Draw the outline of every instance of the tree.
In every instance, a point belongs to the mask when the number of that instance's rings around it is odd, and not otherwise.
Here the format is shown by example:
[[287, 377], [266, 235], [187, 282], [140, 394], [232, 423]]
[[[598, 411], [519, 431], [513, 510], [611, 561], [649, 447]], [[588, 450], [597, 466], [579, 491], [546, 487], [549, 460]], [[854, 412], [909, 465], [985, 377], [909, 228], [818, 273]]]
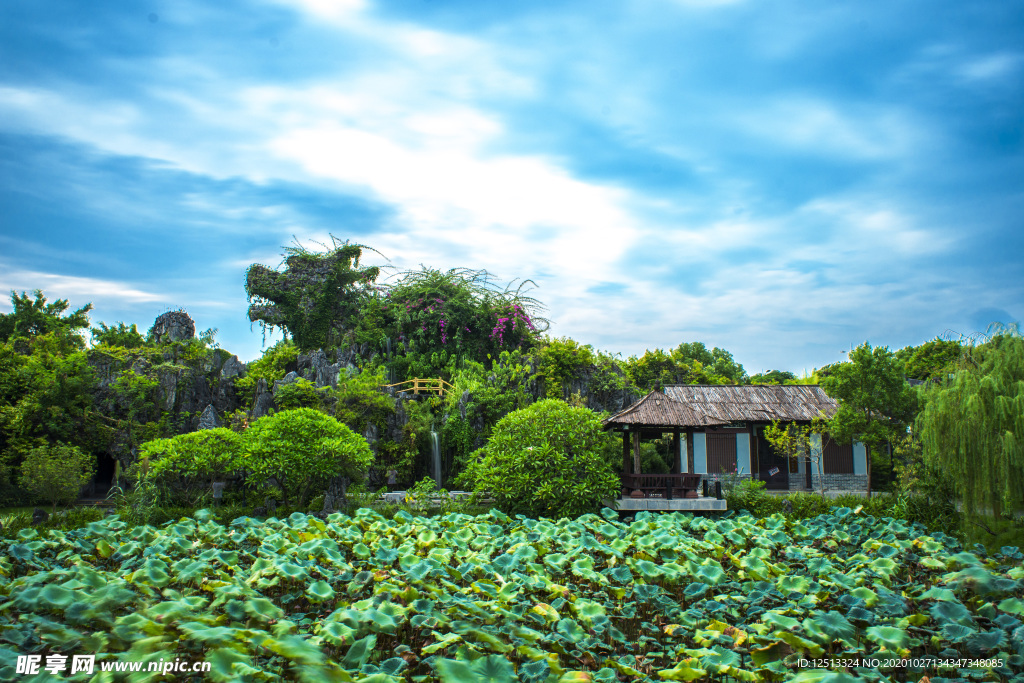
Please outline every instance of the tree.
[[964, 346], [958, 341], [935, 338], [916, 347], [906, 347], [895, 352], [896, 357], [903, 365], [903, 372], [907, 378], [925, 381], [936, 379], [945, 379], [950, 374], [955, 372], [965, 351]]
[[749, 379], [750, 384], [755, 385], [780, 385], [794, 382], [798, 379], [795, 374], [789, 371], [770, 370], [766, 372], [753, 375]]
[[93, 455], [85, 453], [76, 447], [59, 443], [53, 446], [42, 446], [29, 451], [21, 466], [21, 483], [25, 488], [48, 501], [52, 501], [52, 512], [55, 512], [57, 503], [69, 503], [75, 500], [81, 488], [87, 484], [93, 475], [95, 467], [95, 459]]
[[101, 322], [98, 327], [92, 328], [91, 332], [93, 344], [119, 347], [130, 349], [140, 348], [146, 345], [146, 338], [139, 332], [135, 323], [128, 325], [122, 322], [113, 327], [108, 327], [105, 323]]
[[399, 274], [397, 282], [386, 290], [383, 307], [385, 332], [406, 348], [424, 356], [440, 352], [454, 358], [469, 358], [480, 361], [497, 356], [503, 351], [529, 348], [538, 340], [540, 332], [547, 329], [548, 321], [539, 315], [543, 308], [538, 301], [526, 295], [524, 290], [533, 281], [513, 282], [503, 287], [496, 284], [493, 275], [487, 271], [461, 268], [442, 271], [425, 267], [418, 271], [409, 271]]
[[88, 304], [78, 309], [69, 315], [61, 315], [70, 307], [67, 299], [61, 299], [49, 304], [41, 290], [34, 290], [34, 300], [23, 291], [20, 296], [12, 289], [11, 300], [14, 310], [9, 314], [0, 314], [0, 342], [18, 338], [27, 339], [53, 333], [60, 342], [62, 351], [81, 350], [85, 348], [85, 342], [77, 331], [88, 328], [89, 324], [87, 313], [92, 310], [92, 303]]
[[793, 459], [808, 458], [818, 472], [819, 478], [820, 494], [824, 497], [824, 479], [823, 450], [819, 445], [815, 448], [814, 435], [821, 435], [826, 429], [824, 419], [815, 419], [810, 425], [798, 425], [794, 423], [782, 423], [775, 421], [769, 426], [764, 429], [764, 437], [776, 452]]
[[151, 478], [167, 487], [174, 493], [183, 497], [189, 505], [196, 505], [205, 494], [212, 491], [212, 482], [225, 479], [229, 473], [239, 469], [239, 461], [242, 451], [243, 437], [227, 428], [214, 428], [183, 434], [170, 438], [151, 440], [140, 447], [140, 456], [148, 461], [148, 473]]
[[710, 350], [701, 342], [680, 343], [677, 348], [669, 352], [658, 349], [648, 351], [640, 358], [632, 357], [628, 360], [626, 370], [630, 378], [641, 391], [649, 391], [670, 384], [742, 384], [747, 378], [743, 366], [735, 362], [731, 353], [717, 347]]
[[924, 462], [942, 472], [962, 498], [965, 510], [971, 516], [998, 516], [1004, 513], [1014, 513], [1024, 507], [1024, 339], [1013, 329], [993, 336], [990, 341], [968, 351], [953, 379], [938, 383], [924, 392], [925, 404], [916, 424], [922, 442]]
[[244, 452], [238, 464], [248, 472], [248, 480], [258, 486], [264, 486], [272, 479], [276, 480], [286, 502], [293, 502], [302, 508], [315, 487], [324, 486], [331, 477], [343, 475], [360, 481], [373, 461], [373, 453], [365, 439], [332, 417], [310, 407], [278, 412], [256, 421], [244, 434]]
[[250, 303], [248, 318], [267, 327], [278, 327], [291, 336], [299, 350], [303, 352], [342, 344], [346, 334], [354, 329], [361, 307], [372, 296], [373, 284], [381, 272], [379, 267], [359, 267], [359, 261], [366, 246], [339, 242], [332, 235], [333, 248], [324, 253], [313, 253], [300, 246], [286, 249], [285, 272], [279, 272], [259, 264], [251, 264], [247, 271], [245, 287]]
[[587, 408], [570, 406], [561, 400], [546, 399], [508, 414], [498, 421], [486, 445], [474, 453], [474, 458], [460, 479], [478, 492], [487, 492], [495, 499], [497, 507], [511, 514], [519, 513], [534, 517], [574, 517], [597, 509], [604, 498], [614, 498], [620, 487], [619, 479], [602, 459], [601, 452], [606, 439], [599, 416]]
[[25, 354], [14, 349], [15, 340], [0, 346], [0, 452], [13, 464], [31, 448], [57, 442], [76, 444], [92, 451], [95, 434], [88, 421], [95, 384], [95, 373], [88, 364], [85, 353], [80, 351], [65, 353], [61, 333], [56, 331], [26, 340]]
[[[829, 374], [821, 379], [821, 387], [831, 397], [839, 401], [839, 411], [828, 421], [827, 432], [838, 442], [859, 440], [870, 449], [892, 444], [903, 437], [914, 418], [917, 404], [915, 393], [904, 379], [902, 365], [888, 348], [883, 346], [873, 348], [866, 342], [848, 353], [848, 361], [831, 366]], [[868, 496], [871, 492], [871, 452], [867, 457]]]

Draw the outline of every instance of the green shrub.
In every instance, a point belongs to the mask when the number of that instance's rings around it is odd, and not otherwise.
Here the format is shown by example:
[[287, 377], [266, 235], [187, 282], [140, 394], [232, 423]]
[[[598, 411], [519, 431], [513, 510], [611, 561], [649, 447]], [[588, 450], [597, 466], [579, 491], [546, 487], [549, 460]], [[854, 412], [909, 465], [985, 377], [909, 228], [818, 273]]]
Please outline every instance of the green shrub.
[[157, 439], [143, 444], [139, 452], [143, 459], [148, 459], [148, 475], [158, 484], [165, 487], [171, 498], [193, 506], [197, 504], [210, 492], [214, 481], [224, 481], [230, 474], [238, 469], [238, 461], [243, 449], [243, 437], [227, 428], [214, 428], [180, 435], [166, 439]]
[[71, 503], [76, 499], [81, 488], [87, 484], [93, 475], [95, 468], [95, 456], [82, 452], [78, 447], [62, 444], [51, 446], [44, 446], [30, 450], [21, 465], [21, 486], [53, 504], [51, 510], [55, 512], [57, 503]]
[[798, 491], [790, 494], [785, 498], [792, 504], [792, 510], [791, 517], [798, 519], [803, 519], [829, 513], [832, 506], [829, 500], [817, 494]]
[[727, 509], [737, 511], [747, 510], [751, 515], [761, 518], [768, 517], [773, 514], [783, 512], [783, 499], [779, 496], [772, 495], [765, 491], [766, 482], [747, 478], [726, 493]]
[[264, 486], [272, 479], [276, 480], [286, 504], [295, 504], [300, 510], [317, 486], [324, 486], [331, 477], [341, 474], [359, 480], [373, 461], [373, 454], [365, 439], [335, 419], [310, 407], [278, 412], [258, 420], [245, 432], [245, 451], [240, 463], [248, 473], [248, 481], [257, 486]]
[[77, 507], [53, 514], [45, 521], [34, 527], [31, 522], [33, 514], [26, 512], [17, 513], [0, 517], [0, 537], [13, 539], [17, 537], [20, 530], [28, 528], [34, 528], [41, 533], [50, 530], [68, 531], [78, 529], [103, 518], [104, 514], [101, 509], [94, 507]]
[[293, 382], [279, 386], [275, 396], [275, 403], [281, 410], [289, 410], [299, 408], [311, 408], [322, 410], [324, 406], [324, 400], [327, 390], [318, 390], [314, 383], [303, 378], [298, 378]]
[[600, 453], [604, 438], [601, 422], [596, 414], [586, 408], [572, 407], [557, 399], [546, 399], [507, 415], [498, 421], [486, 446], [478, 450], [461, 479], [479, 493], [487, 492], [494, 498], [496, 506], [511, 514], [519, 513], [535, 517], [573, 517], [599, 509], [603, 498], [614, 498], [620, 486], [619, 479], [602, 459]]
[[255, 390], [259, 379], [265, 379], [270, 387], [275, 380], [282, 379], [286, 374], [288, 365], [295, 362], [299, 354], [298, 349], [291, 340], [282, 340], [265, 350], [261, 358], [248, 364], [246, 376], [234, 378], [235, 386], [240, 394], [245, 396], [250, 407], [255, 398]]

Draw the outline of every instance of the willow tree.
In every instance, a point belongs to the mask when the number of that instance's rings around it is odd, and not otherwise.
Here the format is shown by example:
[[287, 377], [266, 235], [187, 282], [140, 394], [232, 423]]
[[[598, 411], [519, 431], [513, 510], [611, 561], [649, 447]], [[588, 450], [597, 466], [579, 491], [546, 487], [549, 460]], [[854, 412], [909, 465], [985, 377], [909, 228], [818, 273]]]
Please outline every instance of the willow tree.
[[332, 235], [333, 246], [324, 253], [311, 252], [300, 246], [285, 249], [284, 271], [275, 270], [259, 264], [253, 264], [247, 269], [245, 287], [250, 303], [248, 314], [252, 322], [259, 322], [265, 327], [278, 327], [291, 337], [301, 352], [341, 345], [346, 332], [354, 327], [363, 304], [373, 293], [372, 287], [380, 272], [380, 267], [360, 267], [359, 262], [364, 246], [337, 241]]
[[1024, 340], [1016, 330], [1012, 329], [996, 335], [967, 355], [953, 378], [928, 390], [925, 395], [927, 402], [917, 421], [917, 428], [923, 444], [925, 462], [945, 474], [962, 500], [965, 512], [973, 516], [999, 516], [1005, 513], [1014, 513], [1024, 508]]

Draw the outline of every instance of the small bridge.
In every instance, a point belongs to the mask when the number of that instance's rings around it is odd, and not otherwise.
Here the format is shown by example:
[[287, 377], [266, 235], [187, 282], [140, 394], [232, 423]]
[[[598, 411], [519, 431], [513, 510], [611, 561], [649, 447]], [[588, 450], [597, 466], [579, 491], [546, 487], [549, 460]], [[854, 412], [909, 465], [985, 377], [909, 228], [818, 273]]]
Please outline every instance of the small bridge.
[[394, 387], [399, 392], [411, 392], [419, 395], [420, 391], [434, 393], [442, 397], [447, 391], [454, 389], [454, 386], [440, 378], [416, 378], [393, 384], [383, 385], [385, 387]]

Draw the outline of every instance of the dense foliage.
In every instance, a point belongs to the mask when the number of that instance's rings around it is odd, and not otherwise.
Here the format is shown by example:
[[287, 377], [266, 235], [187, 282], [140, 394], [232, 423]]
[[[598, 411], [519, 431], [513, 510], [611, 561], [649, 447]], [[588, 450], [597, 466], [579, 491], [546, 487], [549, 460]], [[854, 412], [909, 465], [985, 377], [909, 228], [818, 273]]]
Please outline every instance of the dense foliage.
[[95, 458], [90, 454], [82, 452], [78, 447], [61, 444], [53, 446], [43, 446], [31, 449], [22, 461], [20, 482], [23, 487], [50, 503], [54, 512], [58, 503], [70, 503], [76, 499], [81, 488], [89, 483], [95, 469]]
[[748, 379], [742, 365], [735, 362], [730, 352], [716, 347], [709, 351], [701, 341], [681, 344], [669, 352], [658, 349], [646, 352], [640, 358], [630, 357], [627, 367], [630, 379], [644, 392], [670, 384], [742, 384]]
[[[835, 365], [830, 373], [821, 380], [821, 387], [830, 396], [839, 401], [839, 410], [828, 422], [827, 432], [839, 443], [857, 440], [866, 444], [876, 456], [882, 447], [890, 447], [906, 433], [907, 428], [913, 421], [917, 405], [916, 395], [904, 378], [901, 366], [893, 353], [883, 346], [873, 348], [866, 342], [851, 351], [848, 356], [848, 362]], [[869, 492], [874, 455], [868, 457]]]
[[[967, 552], [946, 536], [845, 508], [806, 521], [738, 516], [716, 521], [682, 514], [641, 514], [630, 524], [591, 514], [571, 522], [509, 517], [501, 513], [423, 518], [401, 513], [390, 521], [369, 510], [322, 520], [300, 514], [259, 522], [245, 517], [223, 527], [205, 513], [156, 528], [107, 519], [70, 532], [24, 530], [18, 539], [0, 541], [0, 594], [13, 608], [0, 611], [0, 677], [11, 678], [17, 653], [101, 654], [100, 661], [210, 660], [209, 680], [400, 681], [649, 681], [705, 679], [753, 681], [855, 680], [847, 673], [800, 665], [800, 660], [877, 658], [878, 664], [852, 664], [848, 670], [866, 680], [919, 681], [924, 675], [1008, 680], [1024, 667], [1024, 639], [1021, 554], [1012, 547], [990, 557]], [[969, 667], [937, 664], [937, 659], [982, 661]], [[906, 668], [888, 661], [913, 659]]]
[[573, 517], [599, 508], [602, 499], [616, 497], [620, 485], [617, 477], [600, 456], [605, 439], [599, 417], [587, 408], [571, 406], [557, 399], [546, 399], [509, 414], [498, 422], [489, 440], [467, 467], [464, 478], [475, 491], [489, 493], [498, 507], [508, 512], [534, 516]]
[[140, 449], [140, 455], [147, 471], [143, 474], [168, 489], [168, 493], [173, 497], [194, 505], [200, 502], [211, 490], [214, 481], [222, 481], [241, 467], [239, 462], [243, 449], [243, 437], [227, 428], [214, 428], [146, 442]]
[[290, 336], [301, 351], [308, 351], [340, 344], [352, 329], [352, 323], [357, 317], [364, 302], [371, 296], [372, 286], [380, 273], [380, 267], [360, 267], [359, 263], [364, 246], [334, 241], [333, 248], [323, 254], [314, 253], [300, 246], [286, 249], [285, 270], [280, 272], [258, 264], [251, 265], [246, 274], [245, 289], [250, 301], [249, 319], [267, 327], [279, 327]]
[[1024, 338], [1016, 334], [1004, 333], [995, 336], [987, 343], [974, 350], [952, 380], [934, 385], [925, 393], [926, 403], [917, 423], [925, 462], [945, 473], [963, 500], [965, 508], [971, 515], [997, 517], [1005, 513], [1014, 515], [1024, 510]]
[[374, 458], [366, 440], [338, 421], [314, 409], [301, 408], [293, 410], [282, 411], [256, 421], [245, 434], [245, 451], [239, 462], [240, 467], [248, 472], [247, 479], [260, 487], [273, 479], [287, 502], [293, 502], [302, 507], [315, 487], [322, 488], [331, 477], [342, 475], [360, 481]]
[[19, 296], [15, 291], [11, 292], [12, 313], [0, 315], [0, 342], [18, 339], [29, 339], [53, 334], [63, 352], [85, 349], [85, 342], [79, 332], [88, 328], [88, 312], [92, 309], [92, 305], [88, 304], [67, 315], [63, 315], [69, 307], [69, 301], [62, 299], [49, 303], [41, 290], [35, 290], [31, 299], [24, 291]]

